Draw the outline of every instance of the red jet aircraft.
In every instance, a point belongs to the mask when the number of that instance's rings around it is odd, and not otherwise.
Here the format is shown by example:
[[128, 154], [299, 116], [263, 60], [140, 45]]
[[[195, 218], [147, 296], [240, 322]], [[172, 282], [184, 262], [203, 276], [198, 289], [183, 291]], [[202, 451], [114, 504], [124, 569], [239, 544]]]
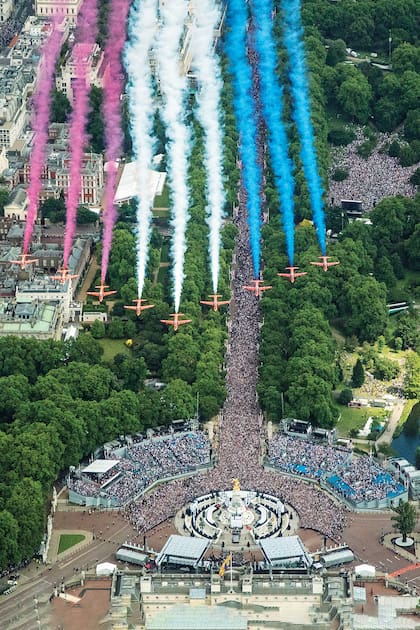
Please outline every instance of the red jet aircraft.
[[87, 294], [93, 296], [98, 297], [98, 302], [102, 302], [105, 297], [118, 293], [114, 290], [107, 290], [109, 291], [105, 290], [108, 289], [108, 285], [102, 284], [99, 285], [96, 285], [95, 289], [100, 289], [97, 291], [87, 291]]
[[28, 266], [34, 264], [38, 262], [38, 259], [33, 259], [29, 258], [29, 254], [28, 254], [23, 253], [19, 255], [20, 260], [11, 260], [10, 263], [19, 265], [22, 269], [24, 269]]
[[338, 265], [340, 261], [330, 261], [328, 260], [332, 257], [328, 256], [322, 256], [318, 257], [320, 258], [322, 262], [310, 262], [311, 265], [322, 267], [325, 272], [328, 270], [328, 267]]
[[286, 267], [286, 269], [290, 271], [287, 273], [279, 273], [276, 275], [283, 277], [285, 277], [289, 279], [291, 283], [294, 283], [297, 277], [307, 275], [307, 272], [296, 272], [295, 270], [299, 268], [299, 267], [294, 266]]
[[263, 280], [258, 279], [254, 279], [250, 281], [252, 282], [254, 286], [244, 285], [242, 288], [250, 291], [255, 293], [256, 297], [260, 297], [262, 296], [262, 292], [268, 290], [272, 288], [272, 285], [263, 286], [262, 283], [265, 281]]
[[174, 327], [174, 331], [177, 331], [180, 325], [181, 325], [193, 322], [192, 321], [191, 319], [185, 319], [183, 320], [178, 318], [184, 315], [183, 313], [172, 313], [171, 316], [174, 319], [170, 320], [160, 320], [161, 322]]
[[142, 311], [148, 309], [152, 308], [155, 306], [153, 304], [147, 305], [142, 303], [147, 300], [145, 300], [141, 298], [136, 298], [138, 299], [131, 300], [136, 304], [134, 305], [125, 305], [124, 308], [128, 310], [132, 310], [136, 312], [137, 317], [139, 317], [140, 316]]
[[76, 274], [70, 274], [70, 270], [66, 267], [62, 267], [57, 270], [57, 275], [54, 275], [50, 277], [53, 278], [51, 279], [59, 281], [63, 286], [65, 284], [67, 280], [70, 280], [75, 279], [79, 276]]
[[214, 311], [218, 311], [219, 306], [229, 304], [230, 300], [228, 300], [222, 301], [218, 299], [222, 296], [219, 294], [212, 294], [208, 296], [212, 298], [212, 300], [210, 301], [203, 300], [199, 302], [202, 304], [207, 305], [212, 307]]

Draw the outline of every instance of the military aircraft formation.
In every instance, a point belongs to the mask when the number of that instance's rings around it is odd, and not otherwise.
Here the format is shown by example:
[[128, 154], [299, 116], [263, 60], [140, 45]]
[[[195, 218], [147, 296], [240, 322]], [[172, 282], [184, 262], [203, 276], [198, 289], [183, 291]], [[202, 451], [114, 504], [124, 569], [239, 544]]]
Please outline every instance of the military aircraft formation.
[[[264, 285], [264, 279], [252, 279], [249, 285], [243, 285], [243, 289], [253, 292], [257, 298], [262, 297], [264, 291], [271, 289], [273, 285]], [[159, 321], [172, 327], [176, 332], [180, 326], [192, 322], [192, 319], [182, 319], [185, 314], [177, 312], [170, 315], [171, 319], [162, 319]], [[109, 290], [109, 286], [102, 283], [95, 286], [96, 291], [87, 291], [87, 295], [96, 296], [101, 303], [105, 298], [117, 293], [117, 290]], [[154, 304], [144, 304], [147, 300], [140, 298], [132, 300], [134, 305], [124, 305], [125, 310], [134, 311], [138, 318], [143, 311], [154, 307]], [[222, 295], [214, 293], [209, 295], [210, 300], [200, 300], [201, 304], [209, 306], [216, 312], [218, 311], [220, 306], [229, 304], [231, 300], [221, 300]], [[70, 273], [70, 269], [62, 267], [57, 270], [57, 274], [50, 277], [64, 285], [68, 281], [76, 278], [79, 276]], [[288, 279], [291, 283], [295, 282], [296, 278], [307, 275], [307, 272], [298, 272], [299, 267], [295, 266], [289, 266], [285, 268], [288, 271], [279, 273], [277, 275]], [[322, 268], [325, 273], [330, 267], [338, 265], [340, 261], [332, 261], [330, 256], [319, 256], [320, 261], [314, 261], [309, 264]], [[19, 265], [23, 269], [38, 262], [38, 259], [30, 258], [29, 254], [21, 253], [18, 260], [11, 260], [10, 263]]]

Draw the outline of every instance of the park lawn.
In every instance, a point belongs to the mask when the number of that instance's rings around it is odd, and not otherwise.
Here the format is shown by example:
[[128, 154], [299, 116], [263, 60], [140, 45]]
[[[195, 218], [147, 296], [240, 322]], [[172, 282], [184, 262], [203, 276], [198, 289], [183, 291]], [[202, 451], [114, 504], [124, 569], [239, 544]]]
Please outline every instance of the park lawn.
[[58, 554], [62, 553], [75, 545], [85, 540], [85, 536], [82, 534], [61, 534], [59, 541]]
[[348, 437], [351, 429], [356, 429], [358, 430], [363, 428], [369, 416], [376, 417], [383, 417], [383, 409], [371, 407], [357, 408], [349, 407], [340, 405], [339, 409], [341, 416], [336, 426], [339, 436], [344, 437]]
[[162, 194], [155, 197], [154, 202], [154, 212], [155, 210], [156, 209], [164, 209], [162, 208], [168, 209], [169, 207], [169, 189], [167, 185], [168, 184], [164, 184], [162, 191]]
[[129, 354], [130, 351], [125, 344], [125, 339], [114, 339], [105, 338], [96, 340], [100, 344], [104, 351], [102, 359], [107, 362], [112, 361], [114, 357], [118, 354]]

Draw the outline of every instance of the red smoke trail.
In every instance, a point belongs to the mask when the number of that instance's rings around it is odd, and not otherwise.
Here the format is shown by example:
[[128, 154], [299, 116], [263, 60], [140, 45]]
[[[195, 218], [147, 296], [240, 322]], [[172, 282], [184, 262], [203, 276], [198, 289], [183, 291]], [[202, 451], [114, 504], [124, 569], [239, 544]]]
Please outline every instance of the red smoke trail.
[[54, 18], [51, 24], [51, 32], [42, 49], [42, 56], [39, 81], [33, 100], [34, 111], [32, 123], [32, 128], [34, 132], [34, 143], [30, 158], [30, 164], [29, 185], [27, 193], [28, 199], [28, 210], [24, 232], [23, 253], [27, 254], [31, 240], [35, 221], [37, 216], [39, 203], [39, 194], [42, 188], [41, 177], [45, 156], [48, 137], [48, 125], [50, 116], [51, 96], [57, 58], [60, 51], [62, 39], [62, 33], [58, 28], [58, 19]]
[[81, 174], [84, 152], [87, 141], [86, 127], [89, 109], [89, 93], [90, 87], [88, 79], [88, 58], [92, 51], [95, 41], [97, 30], [97, 0], [85, 0], [79, 14], [76, 35], [76, 43], [73, 48], [73, 57], [75, 65], [75, 79], [73, 83], [73, 108], [70, 120], [69, 142], [70, 150], [70, 159], [69, 186], [66, 199], [66, 225], [64, 245], [63, 267], [67, 268], [76, 229], [77, 208], [81, 189]]
[[121, 55], [126, 39], [126, 27], [127, 17], [130, 5], [130, 0], [113, 0], [110, 11], [108, 26], [108, 38], [105, 50], [105, 58], [108, 65], [104, 80], [104, 90], [103, 109], [105, 128], [107, 172], [106, 171], [105, 194], [104, 225], [101, 271], [101, 281], [105, 284], [113, 233], [113, 228], [115, 224], [117, 213], [114, 205], [117, 171], [117, 165], [116, 160], [120, 157], [123, 139], [121, 124], [120, 98], [123, 91], [124, 83], [122, 68]]

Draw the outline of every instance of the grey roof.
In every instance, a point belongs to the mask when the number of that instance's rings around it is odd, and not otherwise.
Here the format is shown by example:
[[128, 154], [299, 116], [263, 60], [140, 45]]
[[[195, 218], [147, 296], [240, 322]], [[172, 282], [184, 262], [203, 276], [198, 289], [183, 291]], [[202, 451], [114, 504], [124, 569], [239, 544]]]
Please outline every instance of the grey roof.
[[133, 550], [125, 548], [126, 547], [122, 547], [117, 550], [116, 554], [116, 558], [124, 562], [129, 562], [135, 564], [145, 564], [147, 560], [148, 555], [141, 552], [137, 552]]
[[157, 612], [146, 621], [146, 630], [247, 630], [248, 625], [246, 617], [241, 615], [236, 612], [215, 606], [197, 605], [199, 606], [178, 605], [174, 605], [165, 610]]
[[175, 557], [192, 559], [198, 561], [204, 553], [209, 545], [209, 541], [204, 539], [192, 537], [186, 537], [178, 535], [172, 535], [165, 544], [158, 557], [158, 561], [165, 556], [170, 556]]
[[269, 561], [301, 557], [306, 555], [306, 551], [302, 542], [298, 536], [287, 536], [283, 537], [278, 537], [260, 541], [261, 548]]

